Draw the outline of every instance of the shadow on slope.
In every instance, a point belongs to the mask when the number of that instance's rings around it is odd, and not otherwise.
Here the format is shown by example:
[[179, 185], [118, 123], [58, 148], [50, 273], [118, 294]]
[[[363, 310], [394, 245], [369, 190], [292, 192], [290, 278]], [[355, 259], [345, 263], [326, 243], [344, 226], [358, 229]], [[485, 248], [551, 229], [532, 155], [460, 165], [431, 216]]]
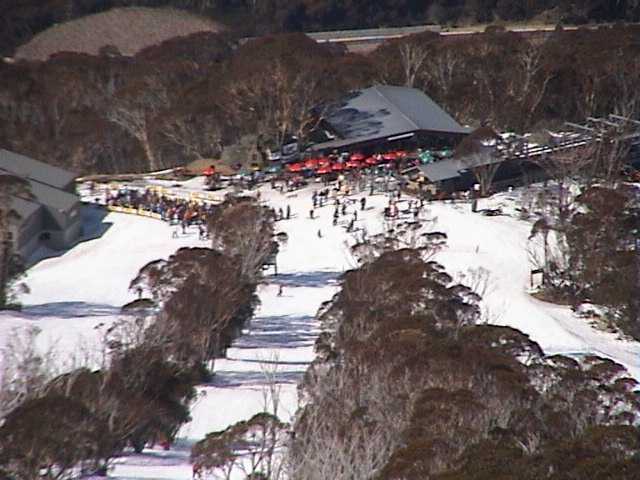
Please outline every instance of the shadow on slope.
[[33, 319], [44, 317], [78, 318], [85, 317], [93, 317], [108, 316], [110, 317], [123, 315], [122, 310], [118, 307], [110, 305], [81, 302], [57, 302], [43, 304], [26, 306], [22, 309], [21, 313]]
[[102, 237], [109, 229], [113, 224], [102, 220], [110, 213], [104, 208], [100, 206], [91, 204], [85, 204], [81, 207], [82, 227], [83, 231], [81, 236], [69, 249], [54, 250], [44, 245], [36, 249], [32, 255], [27, 259], [26, 264], [27, 268], [33, 267], [37, 263], [43, 260], [61, 256], [79, 244], [88, 241], [94, 240]]
[[235, 341], [232, 348], [237, 349], [256, 349], [260, 348], [273, 349], [290, 349], [304, 347], [313, 345], [319, 332], [313, 316], [293, 316], [281, 315], [279, 316], [257, 317], [251, 323], [249, 332], [243, 335]]
[[316, 272], [288, 273], [282, 273], [277, 275], [273, 275], [268, 277], [270, 283], [278, 285], [293, 287], [301, 287], [324, 288], [328, 284], [336, 285], [343, 272], [329, 271], [318, 271]]

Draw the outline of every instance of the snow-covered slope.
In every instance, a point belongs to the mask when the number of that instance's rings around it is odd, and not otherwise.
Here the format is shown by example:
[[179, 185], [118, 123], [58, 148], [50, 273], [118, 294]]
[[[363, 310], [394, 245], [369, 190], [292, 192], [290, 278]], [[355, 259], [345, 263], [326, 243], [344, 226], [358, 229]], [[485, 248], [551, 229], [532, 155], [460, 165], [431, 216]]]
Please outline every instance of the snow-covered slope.
[[[292, 207], [293, 219], [278, 222], [278, 230], [287, 232], [289, 239], [278, 257], [279, 276], [268, 276], [258, 290], [262, 304], [250, 327], [228, 352], [228, 358], [216, 362], [213, 384], [201, 386], [199, 398], [192, 407], [192, 421], [182, 429], [171, 451], [148, 450], [142, 455], [131, 455], [119, 459], [111, 477], [191, 479], [188, 451], [191, 445], [210, 431], [222, 429], [263, 409], [266, 380], [265, 370], [274, 374], [281, 386], [281, 402], [278, 414], [287, 421], [297, 407], [296, 384], [313, 356], [313, 344], [319, 328], [314, 317], [321, 303], [331, 298], [338, 288], [337, 279], [342, 272], [355, 266], [345, 244], [352, 238], [345, 228], [354, 210], [358, 209], [357, 227], [366, 227], [371, 234], [381, 229], [383, 209], [389, 201], [383, 194], [367, 198], [367, 209], [363, 212], [355, 202], [336, 227], [332, 225], [334, 206], [330, 205], [315, 210], [315, 219], [309, 218], [312, 191], [321, 187], [312, 186], [292, 194], [282, 194], [264, 186], [260, 198], [276, 208]], [[30, 270], [27, 281], [33, 292], [21, 298], [26, 307], [22, 313], [0, 313], [0, 334], [5, 340], [10, 327], [36, 323], [43, 331], [43, 343], [59, 338], [61, 348], [72, 351], [80, 336], [97, 341], [96, 325], [111, 322], [119, 313], [119, 307], [134, 298], [126, 287], [140, 267], [153, 259], [166, 257], [182, 246], [200, 244], [195, 231], [176, 239], [171, 238], [171, 228], [158, 220], [110, 213], [102, 222], [109, 227], [100, 238], [82, 243], [62, 256], [44, 260]], [[480, 266], [491, 272], [491, 286], [485, 300], [490, 319], [496, 323], [519, 328], [541, 344], [547, 353], [594, 354], [606, 356], [626, 366], [636, 379], [640, 380], [640, 343], [621, 341], [614, 336], [594, 329], [567, 308], [537, 301], [526, 294], [530, 269], [526, 249], [530, 225], [507, 217], [485, 217], [471, 212], [468, 205], [434, 203], [425, 215], [438, 217], [435, 228], [448, 234], [448, 247], [436, 257], [453, 274]], [[284, 286], [282, 296], [278, 296], [279, 284]]]

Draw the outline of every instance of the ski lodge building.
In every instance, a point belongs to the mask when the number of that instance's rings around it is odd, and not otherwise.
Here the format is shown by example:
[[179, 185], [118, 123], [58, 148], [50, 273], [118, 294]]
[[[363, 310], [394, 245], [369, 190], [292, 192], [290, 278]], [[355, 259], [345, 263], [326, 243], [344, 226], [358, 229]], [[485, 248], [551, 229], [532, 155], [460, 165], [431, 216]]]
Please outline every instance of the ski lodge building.
[[82, 227], [79, 196], [75, 192], [75, 174], [16, 153], [0, 149], [0, 174], [8, 174], [25, 179], [30, 186], [31, 197], [12, 197], [12, 209], [18, 213], [20, 219], [12, 229], [15, 251], [25, 259], [41, 245], [58, 250], [71, 247], [81, 235]]
[[377, 85], [372, 87], [353, 92], [342, 100], [324, 107], [317, 113], [322, 119], [313, 136], [317, 142], [309, 148], [313, 151], [325, 153], [349, 151], [381, 151], [416, 146], [425, 146], [432, 148], [454, 147], [471, 131], [456, 122], [453, 118], [419, 89], [397, 86]]

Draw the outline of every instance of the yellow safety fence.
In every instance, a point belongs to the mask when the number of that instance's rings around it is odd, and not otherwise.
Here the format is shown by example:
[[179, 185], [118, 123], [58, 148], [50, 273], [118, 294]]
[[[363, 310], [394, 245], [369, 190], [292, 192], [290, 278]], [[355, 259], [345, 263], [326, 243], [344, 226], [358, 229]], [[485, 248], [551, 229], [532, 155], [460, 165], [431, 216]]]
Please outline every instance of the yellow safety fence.
[[[185, 192], [181, 194], [176, 193], [165, 187], [152, 185], [144, 188], [166, 198], [182, 200], [187, 200], [198, 203], [199, 202], [220, 203], [224, 202], [224, 197], [220, 195], [209, 192]], [[113, 190], [119, 190], [123, 188], [123, 185], [111, 183], [110, 186]]]
[[123, 213], [141, 216], [162, 220], [162, 216], [160, 214], [152, 212], [147, 210], [141, 209], [137, 209], [126, 207], [108, 205], [106, 209], [112, 212]]

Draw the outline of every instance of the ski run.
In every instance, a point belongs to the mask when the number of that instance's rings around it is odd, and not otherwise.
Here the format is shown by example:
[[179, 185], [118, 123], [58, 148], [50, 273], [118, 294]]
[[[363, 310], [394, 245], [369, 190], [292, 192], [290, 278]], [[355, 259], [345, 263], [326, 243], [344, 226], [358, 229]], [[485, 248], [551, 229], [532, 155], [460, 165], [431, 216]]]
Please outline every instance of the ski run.
[[[356, 230], [374, 234], [383, 228], [383, 209], [389, 204], [387, 195], [354, 194], [347, 214], [334, 227], [332, 202], [310, 214], [312, 192], [320, 187], [315, 184], [285, 195], [264, 184], [259, 190], [261, 200], [276, 209], [291, 207], [292, 219], [277, 222], [276, 231], [289, 235], [278, 256], [278, 276], [268, 271], [258, 291], [261, 303], [255, 317], [224, 358], [216, 361], [212, 384], [200, 385], [198, 398], [191, 407], [192, 421], [184, 426], [168, 452], [157, 447], [119, 458], [108, 476], [121, 479], [192, 479], [189, 457], [190, 446], [210, 432], [223, 429], [262, 410], [269, 404], [269, 378], [275, 378], [279, 391], [278, 415], [285, 421], [291, 420], [297, 409], [297, 384], [314, 355], [313, 346], [320, 329], [315, 317], [318, 308], [338, 291], [340, 275], [357, 264], [348, 251], [354, 235], [345, 228], [357, 209]], [[159, 220], [118, 213], [106, 214], [97, 206], [85, 205], [85, 240], [67, 252], [46, 258], [51, 252], [37, 252], [43, 259], [30, 268], [25, 281], [31, 292], [21, 295], [22, 312], [0, 312], [0, 346], [9, 340], [14, 330], [35, 326], [42, 332], [37, 336], [39, 349], [55, 351], [56, 359], [67, 367], [99, 361], [100, 341], [103, 330], [121, 315], [120, 307], [136, 298], [127, 286], [142, 266], [153, 260], [167, 257], [183, 246], [205, 246], [195, 227], [173, 239], [171, 227]], [[529, 295], [530, 268], [527, 247], [531, 224], [509, 216], [486, 217], [472, 212], [468, 203], [429, 203], [421, 214], [434, 220], [431, 229], [447, 234], [447, 247], [435, 257], [455, 279], [478, 266], [490, 271], [488, 287], [482, 303], [487, 322], [511, 326], [525, 332], [549, 354], [559, 353], [575, 356], [593, 354], [609, 358], [625, 366], [636, 380], [640, 381], [640, 344], [597, 329], [566, 307], [542, 302]], [[499, 203], [513, 206], [516, 198], [503, 194], [484, 201], [483, 208]], [[199, 179], [184, 184], [183, 193], [199, 186]], [[365, 211], [360, 208], [360, 197], [367, 195]]]

